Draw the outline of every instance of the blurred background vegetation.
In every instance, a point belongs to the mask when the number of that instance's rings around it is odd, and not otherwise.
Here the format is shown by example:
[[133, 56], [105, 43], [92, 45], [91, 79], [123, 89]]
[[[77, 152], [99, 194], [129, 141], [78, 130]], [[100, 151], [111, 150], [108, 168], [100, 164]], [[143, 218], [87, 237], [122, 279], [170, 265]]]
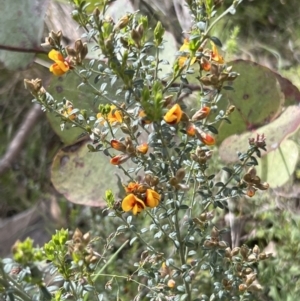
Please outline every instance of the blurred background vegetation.
[[[0, 155], [2, 159], [0, 166], [0, 256], [9, 256], [11, 246], [17, 238], [23, 239], [29, 235], [40, 245], [47, 241], [55, 228], [65, 227], [71, 229], [79, 227], [84, 231], [90, 230], [101, 237], [106, 237], [114, 230], [115, 224], [105, 218], [100, 208], [87, 208], [69, 202], [53, 188], [50, 178], [50, 167], [55, 154], [63, 144], [60, 137], [54, 132], [45, 115], [31, 103], [31, 97], [23, 87], [23, 78], [42, 77], [45, 84], [49, 82], [51, 76], [45, 68], [32, 64], [26, 71], [7, 71], [2, 63], [0, 67]], [[239, 243], [247, 243], [250, 247], [257, 243], [262, 248], [274, 253], [274, 257], [259, 267], [259, 277], [264, 288], [260, 300], [297, 300], [300, 295], [299, 243], [300, 239], [299, 200], [300, 195], [299, 182], [299, 170], [296, 169], [289, 182], [278, 189], [273, 189], [250, 200], [245, 198], [235, 207], [237, 234]], [[300, 48], [300, 8], [298, 0], [246, 0], [238, 7], [237, 13], [230, 18], [226, 18], [216, 29], [215, 36], [222, 36], [224, 47], [225, 59], [245, 58], [257, 62], [278, 72], [291, 80], [296, 87], [300, 88], [299, 74]], [[184, 1], [169, 0], [161, 1], [132, 0], [133, 8], [147, 14], [154, 25], [160, 19], [166, 28], [174, 37], [179, 49], [184, 36], [181, 31], [188, 30], [189, 23], [182, 9]], [[75, 26], [70, 18], [68, 5], [59, 1], [52, 1], [49, 5], [45, 22], [45, 36], [49, 35], [47, 30], [65, 28], [65, 22], [72, 29], [64, 31], [66, 44], [79, 37], [74, 30]], [[16, 136], [28, 120], [32, 121], [24, 141], [13, 158], [9, 158], [10, 164], [4, 168], [7, 153]], [[116, 11], [112, 11], [112, 16], [128, 11], [123, 6], [126, 1], [117, 0], [114, 5]], [[130, 249], [133, 261], [121, 269], [130, 269], [139, 251]], [[217, 1], [224, 9], [233, 3], [229, 0]], [[116, 182], [113, 171], [112, 177], [104, 181]], [[121, 257], [111, 269], [117, 269]], [[122, 244], [122, 240], [116, 242], [116, 249]], [[57, 18], [56, 10], [61, 14], [64, 18]], [[294, 139], [299, 144], [299, 132]], [[216, 167], [222, 163], [216, 162]]]

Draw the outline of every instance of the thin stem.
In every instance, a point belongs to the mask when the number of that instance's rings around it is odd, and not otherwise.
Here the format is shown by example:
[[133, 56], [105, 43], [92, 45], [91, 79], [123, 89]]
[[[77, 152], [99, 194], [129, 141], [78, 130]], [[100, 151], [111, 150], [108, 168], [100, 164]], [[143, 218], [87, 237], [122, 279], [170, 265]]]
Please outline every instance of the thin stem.
[[244, 159], [243, 163], [239, 166], [234, 173], [230, 175], [230, 176], [224, 185], [220, 189], [217, 193], [217, 195], [220, 195], [223, 190], [224, 190], [234, 177], [236, 175], [238, 175], [245, 166], [247, 162], [254, 153], [255, 151], [255, 149], [253, 149], [249, 151], [247, 158]]
[[204, 35], [206, 36], [209, 32], [216, 24], [217, 23], [232, 10], [232, 5], [226, 10], [211, 23], [207, 29]]
[[157, 46], [156, 51], [156, 64], [155, 68], [154, 81], [156, 81], [158, 77], [158, 73], [159, 61], [159, 49]]
[[[177, 246], [178, 250], [179, 248], [179, 253], [181, 265], [184, 265], [186, 262], [185, 252], [184, 248], [185, 248], [182, 241], [178, 215], [178, 210], [176, 210], [175, 213], [175, 219], [174, 223], [175, 227], [177, 242], [178, 240], [179, 247]], [[187, 300], [191, 301], [191, 293], [189, 283], [187, 282], [183, 279], [183, 280], [185, 287], [186, 292], [188, 296]], [[176, 200], [178, 200], [178, 193], [176, 192], [173, 205], [174, 207], [175, 209], [176, 207]]]
[[6, 45], [1, 45], [0, 43], [0, 49], [7, 51], [13, 52], [30, 53], [39, 54], [39, 53], [43, 54], [47, 54], [47, 52], [42, 48], [28, 48], [18, 47]]
[[25, 301], [30, 301], [33, 299], [23, 291], [23, 289], [13, 278], [6, 274], [1, 265], [0, 269], [3, 279], [0, 278], [0, 280], [5, 288], [8, 289], [12, 286], [10, 285], [13, 284], [14, 286], [14, 294], [15, 294]]
[[110, 277], [114, 279], [114, 278], [118, 278], [125, 279], [128, 281], [135, 283], [142, 287], [144, 287], [150, 290], [151, 291], [155, 292], [160, 291], [160, 288], [156, 288], [158, 289], [156, 290], [146, 285], [131, 278], [127, 276], [122, 276], [118, 275], [101, 273], [101, 274], [94, 275], [97, 276]]
[[118, 215], [128, 227], [131, 231], [131, 232], [135, 234], [141, 242], [147, 246], [150, 250], [156, 254], [162, 255], [161, 254], [161, 252], [156, 251], [149, 243], [144, 240], [140, 234], [140, 233], [133, 231], [129, 224], [122, 215]]
[[114, 260], [115, 260], [115, 259], [122, 249], [124, 249], [124, 247], [128, 244], [129, 240], [128, 240], [124, 242], [119, 248], [109, 259], [101, 268], [94, 276], [93, 278], [93, 282], [95, 282], [108, 265]]
[[111, 99], [105, 95], [95, 87], [85, 78], [77, 71], [75, 71], [75, 74], [79, 77], [81, 78], [84, 83], [85, 84], [90, 87], [95, 91], [95, 94], [101, 97], [107, 101], [111, 104], [115, 106], [126, 115], [132, 119], [134, 120], [135, 118], [125, 110], [117, 103], [115, 102]]
[[156, 129], [155, 129], [157, 133], [159, 138], [160, 138], [163, 148], [164, 152], [166, 155], [169, 165], [169, 167], [171, 171], [171, 175], [174, 176], [175, 174], [175, 172], [172, 165], [172, 161], [169, 153], [168, 150], [166, 143], [163, 137], [161, 129], [161, 125], [157, 125]]

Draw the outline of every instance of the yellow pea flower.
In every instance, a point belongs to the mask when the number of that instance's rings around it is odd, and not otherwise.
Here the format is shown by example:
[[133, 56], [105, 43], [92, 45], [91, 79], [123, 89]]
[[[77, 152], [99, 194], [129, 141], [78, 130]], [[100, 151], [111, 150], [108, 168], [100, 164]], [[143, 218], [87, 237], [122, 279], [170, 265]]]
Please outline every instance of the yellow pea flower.
[[133, 214], [135, 215], [145, 209], [146, 206], [144, 202], [133, 194], [131, 193], [124, 198], [122, 202], [122, 210], [126, 212], [132, 210]]
[[54, 75], [59, 76], [63, 75], [64, 74], [69, 71], [70, 67], [69, 63], [65, 59], [61, 53], [53, 49], [49, 52], [48, 56], [49, 58], [55, 62], [55, 63], [51, 65], [49, 69]]
[[165, 114], [164, 119], [167, 123], [173, 125], [179, 123], [181, 119], [183, 113], [180, 106], [177, 104], [176, 104]]

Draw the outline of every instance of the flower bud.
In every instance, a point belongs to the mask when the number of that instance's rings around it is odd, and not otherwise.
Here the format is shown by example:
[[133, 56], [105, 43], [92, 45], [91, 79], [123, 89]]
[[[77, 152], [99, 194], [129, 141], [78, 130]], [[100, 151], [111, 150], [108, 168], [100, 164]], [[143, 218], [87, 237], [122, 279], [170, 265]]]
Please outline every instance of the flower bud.
[[232, 105], [226, 110], [226, 114], [224, 115], [228, 115], [227, 116], [231, 114], [233, 111], [234, 113], [235, 107], [236, 106]]
[[231, 252], [231, 256], [235, 256], [239, 254], [240, 250], [240, 248], [239, 247], [235, 247]]
[[213, 241], [209, 240], [205, 240], [203, 245], [205, 246], [203, 247], [210, 248], [211, 248], [215, 246], [215, 243]]
[[222, 248], [222, 249], [227, 247], [227, 243], [224, 241], [219, 241], [218, 244], [219, 247]]
[[161, 22], [159, 21], [158, 21], [156, 26], [154, 30], [154, 41], [156, 45], [157, 46], [158, 46], [162, 43], [163, 37], [165, 30], [163, 27]]
[[119, 165], [127, 161], [130, 157], [129, 155], [125, 154], [120, 154], [122, 155], [118, 155], [110, 159], [110, 163], [114, 165]]
[[142, 154], [146, 154], [148, 151], [148, 144], [146, 143], [144, 143], [136, 147], [137, 152]]
[[65, 50], [68, 55], [68, 56], [72, 57], [76, 57], [77, 53], [78, 52], [74, 51], [76, 50], [68, 46], [67, 47], [66, 45]]
[[90, 237], [91, 238], [90, 232], [88, 232], [84, 234], [83, 236], [83, 240], [87, 245], [90, 241]]
[[252, 262], [257, 260], [257, 256], [254, 254], [250, 254], [247, 259], [249, 262]]
[[254, 271], [249, 267], [247, 268], [242, 272], [246, 275], [248, 275]]
[[136, 29], [138, 32], [141, 38], [142, 38], [144, 31], [144, 29], [143, 24], [139, 24]]
[[115, 32], [115, 30], [119, 30], [125, 28], [129, 22], [129, 15], [124, 15], [126, 16], [121, 17], [121, 19], [119, 19], [119, 20], [115, 25], [113, 29]]
[[267, 190], [269, 187], [269, 183], [265, 182], [263, 183], [259, 183], [256, 187], [261, 190]]
[[80, 53], [81, 63], [82, 61], [86, 56], [88, 52], [88, 47], [86, 42], [85, 44], [84, 42], [83, 47]]
[[243, 245], [240, 249], [240, 254], [244, 257], [242, 258], [246, 259], [249, 253], [249, 250], [247, 246]]
[[131, 37], [138, 46], [140, 42], [140, 38], [141, 38], [138, 31], [137, 30], [133, 28], [131, 32]]
[[81, 243], [83, 235], [81, 231], [77, 228], [76, 228], [74, 233], [72, 237], [73, 243]]
[[267, 257], [270, 257], [271, 254], [267, 254], [264, 252], [263, 252], [259, 254], [258, 257], [261, 261], [262, 260], [269, 258]]
[[126, 151], [126, 147], [125, 144], [118, 140], [114, 139], [112, 139], [110, 143], [112, 148], [113, 148], [119, 151], [124, 152]]
[[231, 258], [231, 248], [229, 247], [228, 246], [225, 250], [225, 257], [230, 258]]
[[194, 153], [190, 154], [191, 161], [192, 160], [196, 162], [198, 162], [198, 156], [195, 154]]
[[215, 144], [215, 138], [210, 135], [206, 133], [198, 128], [196, 128], [196, 135], [199, 140], [204, 144], [210, 146]]
[[168, 287], [170, 288], [174, 288], [176, 284], [176, 282], [172, 279], [170, 279], [167, 284]]
[[210, 108], [206, 106], [204, 106], [204, 107], [197, 111], [192, 117], [192, 121], [196, 121], [201, 120], [205, 118], [209, 115], [210, 111]]
[[97, 23], [99, 22], [100, 11], [98, 7], [96, 7], [93, 12], [94, 21]]
[[181, 169], [177, 170], [176, 174], [176, 178], [178, 182], [181, 182], [184, 178], [186, 173], [184, 168], [179, 168]]
[[24, 83], [25, 89], [29, 90], [29, 91], [32, 95], [36, 97], [42, 94], [46, 93], [46, 92], [42, 85], [42, 80], [38, 78], [34, 79], [33, 81], [33, 79], [29, 80], [28, 79], [24, 79]]
[[253, 254], [254, 252], [257, 256], [260, 252], [260, 249], [256, 244], [253, 249]]
[[212, 228], [211, 235], [212, 239], [218, 239], [219, 237], [219, 231], [215, 226]]
[[186, 127], [186, 131], [187, 135], [191, 136], [195, 136], [196, 132], [196, 128], [194, 124], [189, 122]]
[[252, 284], [256, 279], [256, 275], [254, 272], [253, 274], [249, 274], [247, 277], [245, 284], [248, 286]]
[[61, 43], [62, 35], [62, 31], [54, 32], [52, 29], [51, 32], [49, 34], [49, 38], [53, 40], [55, 45], [55, 46], [59, 46]]
[[240, 284], [239, 287], [239, 291], [242, 292], [246, 291], [247, 289], [247, 285], [243, 284]]

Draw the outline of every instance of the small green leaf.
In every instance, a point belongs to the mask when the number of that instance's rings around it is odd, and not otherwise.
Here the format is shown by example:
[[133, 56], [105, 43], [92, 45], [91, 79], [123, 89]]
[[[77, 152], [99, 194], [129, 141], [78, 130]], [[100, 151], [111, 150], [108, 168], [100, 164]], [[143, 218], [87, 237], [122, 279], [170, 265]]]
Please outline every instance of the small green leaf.
[[131, 246], [137, 238], [138, 237], [134, 237], [130, 240], [129, 245]]
[[214, 44], [220, 47], [222, 47], [222, 44], [220, 40], [219, 39], [219, 38], [212, 36], [211, 35], [210, 39]]

